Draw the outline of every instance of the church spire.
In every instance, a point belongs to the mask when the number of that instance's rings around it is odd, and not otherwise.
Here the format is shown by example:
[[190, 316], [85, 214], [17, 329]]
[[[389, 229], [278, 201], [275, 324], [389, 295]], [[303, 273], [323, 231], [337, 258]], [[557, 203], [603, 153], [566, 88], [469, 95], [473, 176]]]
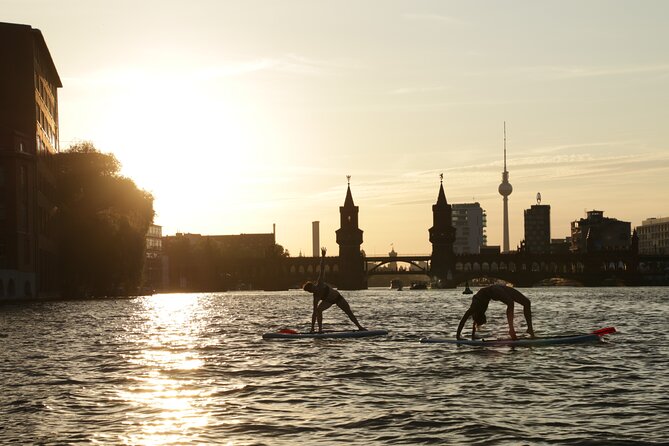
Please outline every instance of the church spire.
[[441, 173], [440, 176], [440, 187], [438, 195], [438, 197], [436, 205], [439, 206], [444, 206], [448, 205], [443, 186], [443, 173]]
[[351, 207], [355, 206], [353, 201], [352, 194], [350, 188], [350, 180], [351, 176], [347, 174], [347, 183], [348, 183], [347, 187], [347, 191], [345, 200], [344, 207]]

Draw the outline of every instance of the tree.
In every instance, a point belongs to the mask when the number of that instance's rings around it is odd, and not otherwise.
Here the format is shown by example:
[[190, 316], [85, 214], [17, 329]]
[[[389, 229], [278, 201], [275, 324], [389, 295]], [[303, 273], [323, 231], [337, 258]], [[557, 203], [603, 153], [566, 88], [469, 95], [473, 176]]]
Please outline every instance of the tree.
[[57, 208], [56, 223], [59, 245], [59, 260], [62, 293], [67, 296], [110, 295], [135, 290], [140, 283], [144, 257], [145, 235], [154, 218], [153, 197], [149, 193], [138, 188], [132, 180], [120, 175], [120, 164], [113, 154], [100, 153], [89, 141], [71, 146], [68, 150], [55, 155], [54, 167], [57, 188], [56, 195]]

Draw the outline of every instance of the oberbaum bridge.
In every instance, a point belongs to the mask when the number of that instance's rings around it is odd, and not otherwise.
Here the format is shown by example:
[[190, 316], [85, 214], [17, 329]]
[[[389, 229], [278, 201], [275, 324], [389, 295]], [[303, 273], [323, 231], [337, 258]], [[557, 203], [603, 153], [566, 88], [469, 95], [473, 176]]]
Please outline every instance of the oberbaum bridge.
[[[591, 252], [531, 253], [523, 250], [507, 252], [490, 250], [477, 254], [454, 254], [455, 230], [451, 221], [452, 209], [446, 198], [442, 179], [436, 203], [432, 206], [433, 226], [428, 230], [432, 251], [431, 255], [366, 256], [362, 250], [363, 232], [358, 225], [359, 207], [354, 204], [349, 181], [344, 205], [340, 207], [340, 227], [336, 232], [336, 241], [339, 246], [339, 256], [325, 257], [326, 280], [340, 289], [349, 290], [367, 289], [368, 277], [382, 274], [395, 276], [420, 274], [429, 277], [432, 288], [453, 288], [478, 279], [501, 280], [519, 287], [531, 287], [551, 279], [560, 279], [585, 286], [608, 286], [667, 285], [667, 273], [669, 266], [669, 255], [639, 255], [638, 250], [638, 238], [636, 232], [632, 233], [630, 249], [624, 250], [607, 250]], [[267, 270], [261, 267], [249, 278], [257, 284], [275, 282], [269, 288], [285, 289], [298, 286], [308, 280], [313, 280], [318, 276], [320, 259], [316, 257], [287, 257], [279, 265], [275, 264]], [[406, 270], [390, 270], [381, 266], [400, 262], [410, 264], [414, 267]]]

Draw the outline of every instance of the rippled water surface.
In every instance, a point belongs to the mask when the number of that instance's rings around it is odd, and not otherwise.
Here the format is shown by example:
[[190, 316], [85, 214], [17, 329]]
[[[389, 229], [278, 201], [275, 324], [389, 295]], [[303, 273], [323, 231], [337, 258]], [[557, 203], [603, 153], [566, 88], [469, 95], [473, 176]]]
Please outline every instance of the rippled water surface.
[[[532, 300], [536, 333], [545, 335], [586, 331], [613, 325], [620, 331], [603, 343], [529, 348], [488, 348], [418, 343], [420, 336], [452, 336], [470, 299], [456, 290], [394, 291], [378, 289], [344, 293], [363, 326], [390, 330], [388, 337], [366, 339], [263, 341], [260, 334], [284, 327], [306, 329], [310, 321], [311, 299], [305, 292], [159, 295], [128, 300], [71, 301], [0, 306], [0, 444], [56, 444], [87, 443], [147, 445], [178, 444], [366, 444], [523, 444], [606, 445], [669, 443], [669, 288], [537, 288], [523, 290]], [[488, 311], [489, 330], [505, 332], [504, 305], [492, 302]], [[326, 328], [339, 330], [351, 327], [344, 314], [334, 307], [325, 313]], [[524, 326], [523, 314], [517, 314], [516, 325]]]

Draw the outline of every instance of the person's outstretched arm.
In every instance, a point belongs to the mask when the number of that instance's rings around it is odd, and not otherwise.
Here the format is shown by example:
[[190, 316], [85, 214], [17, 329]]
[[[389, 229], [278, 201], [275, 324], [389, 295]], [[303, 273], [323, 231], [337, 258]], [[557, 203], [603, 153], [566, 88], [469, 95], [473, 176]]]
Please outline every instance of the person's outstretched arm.
[[320, 268], [319, 275], [317, 281], [317, 287], [318, 287], [322, 286], [324, 282], [325, 270], [325, 256], [327, 251], [328, 250], [324, 247], [321, 248]]
[[[462, 339], [461, 334], [463, 327], [467, 320], [471, 315], [471, 308], [469, 308], [462, 317], [459, 323], [456, 334], [456, 339]], [[472, 337], [473, 338], [475, 332], [475, 328], [473, 328]]]

